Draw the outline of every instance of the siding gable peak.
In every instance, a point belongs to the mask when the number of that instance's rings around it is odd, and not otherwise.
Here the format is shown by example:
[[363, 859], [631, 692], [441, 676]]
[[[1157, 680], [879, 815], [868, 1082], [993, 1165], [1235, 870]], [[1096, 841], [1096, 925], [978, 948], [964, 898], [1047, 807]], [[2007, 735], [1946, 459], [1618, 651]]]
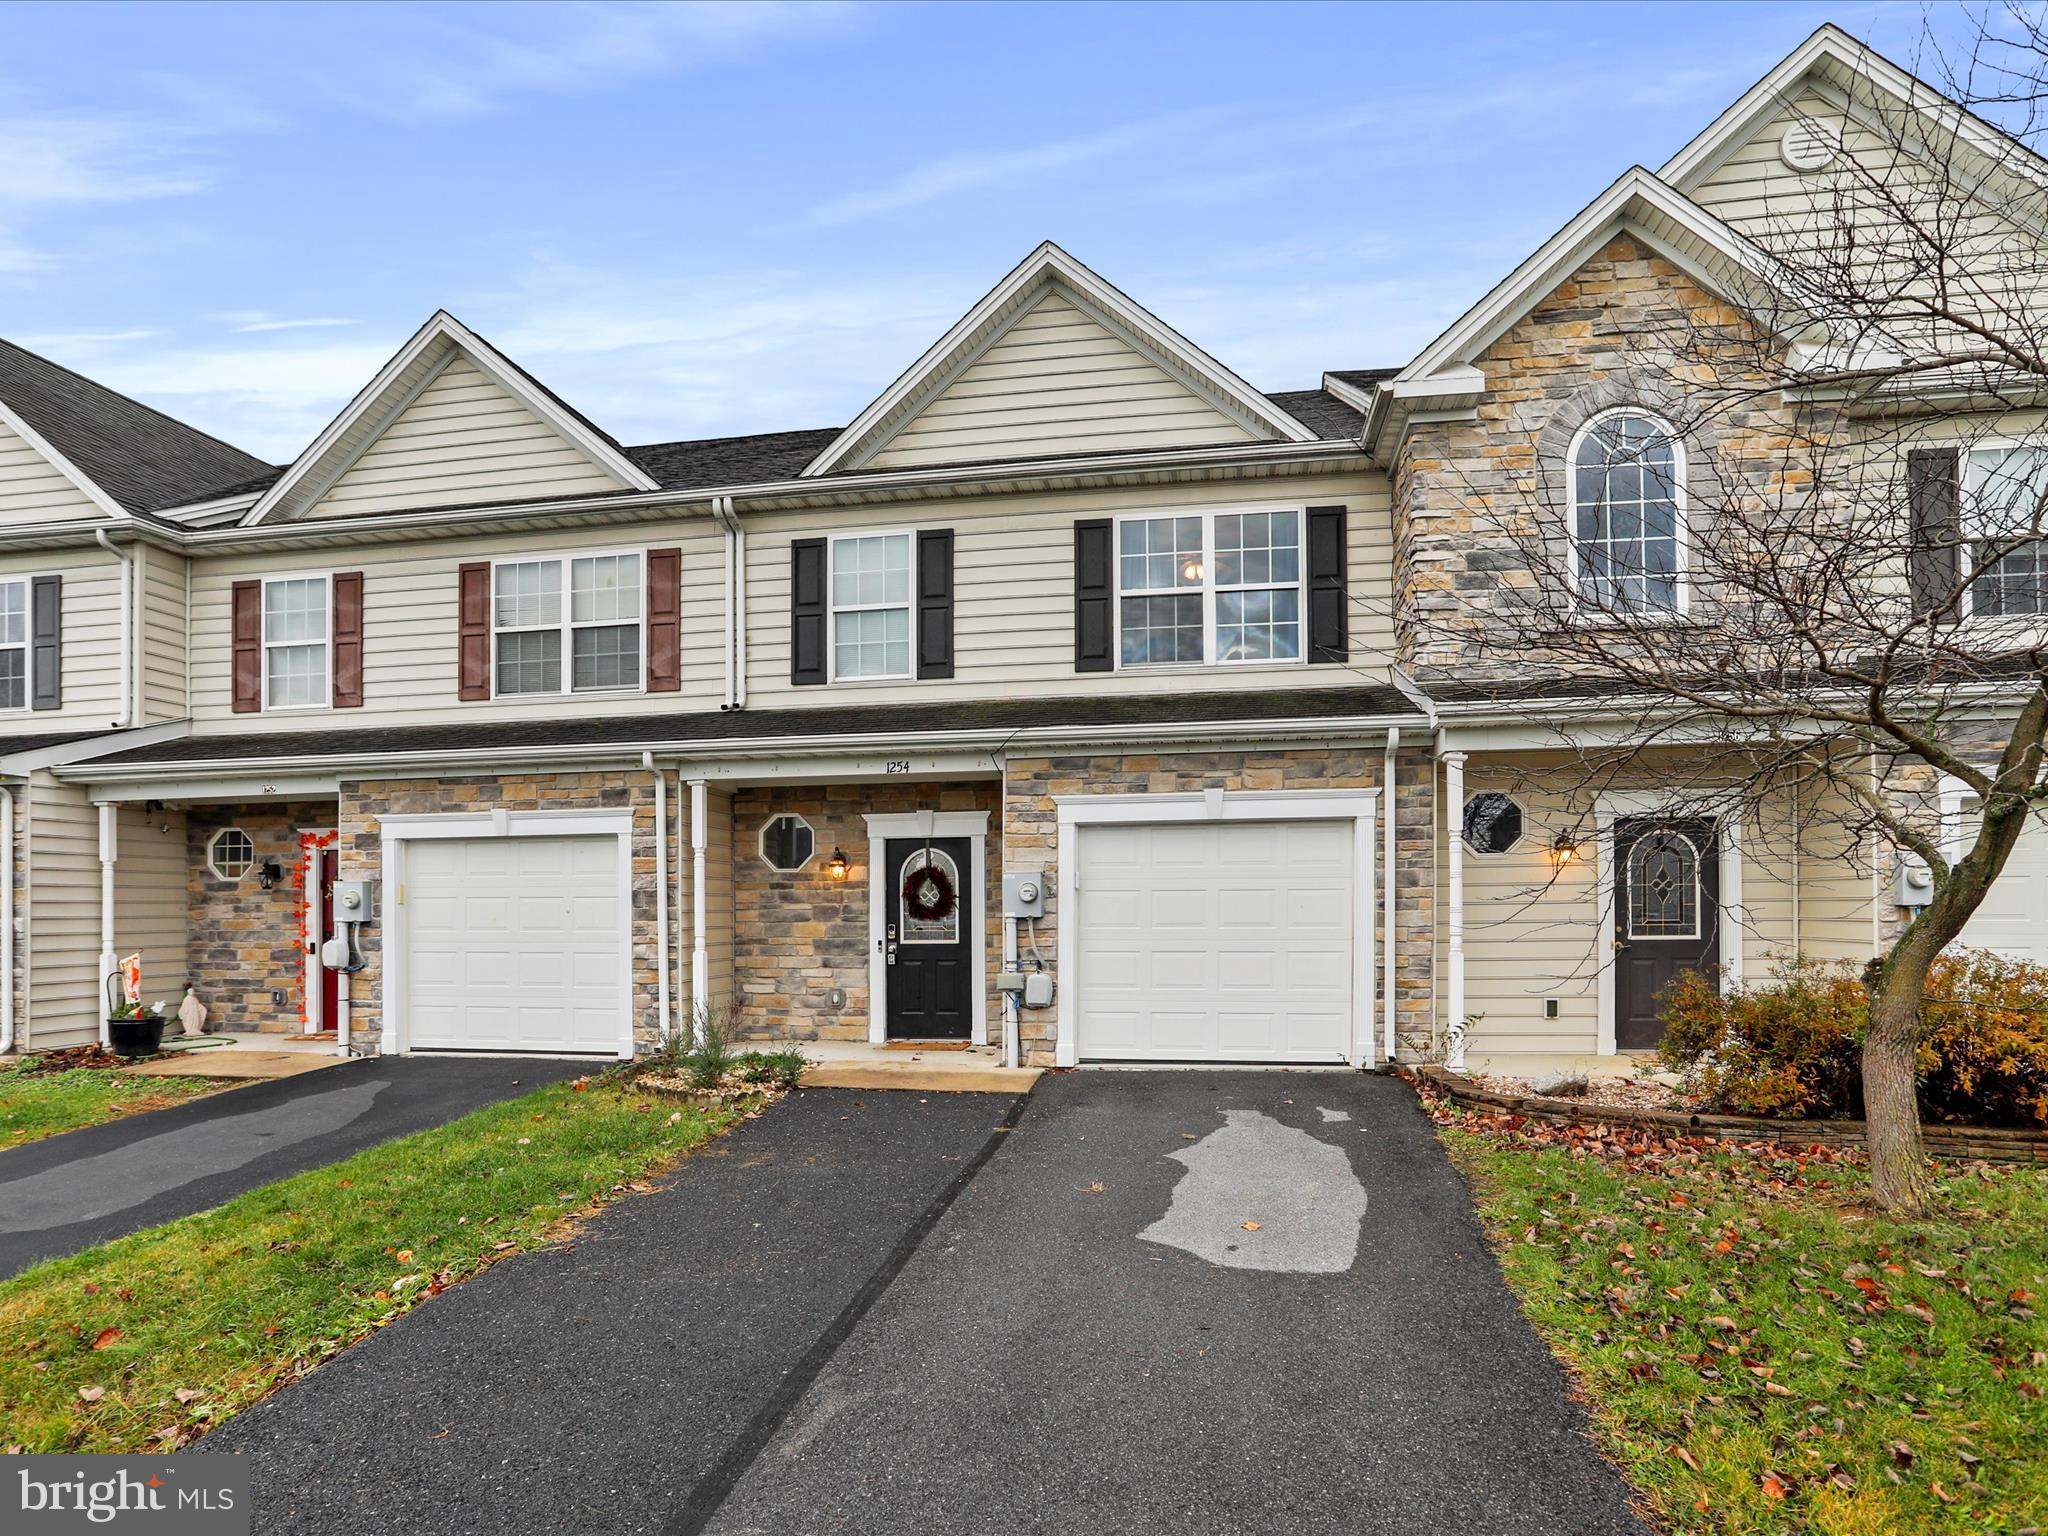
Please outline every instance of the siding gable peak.
[[477, 504], [566, 494], [656, 490], [657, 482], [629, 458], [617, 443], [444, 310], [431, 317], [242, 518], [246, 524], [413, 508]]
[[1106, 451], [1268, 441], [1314, 442], [1315, 432], [1050, 241], [1039, 246], [935, 343], [804, 470], [803, 475]]

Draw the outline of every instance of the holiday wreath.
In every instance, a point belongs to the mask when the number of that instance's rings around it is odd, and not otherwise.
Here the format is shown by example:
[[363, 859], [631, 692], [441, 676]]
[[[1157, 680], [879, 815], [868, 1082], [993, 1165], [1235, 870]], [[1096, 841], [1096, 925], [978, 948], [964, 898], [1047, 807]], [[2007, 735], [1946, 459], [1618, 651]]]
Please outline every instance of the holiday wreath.
[[909, 916], [920, 922], [940, 922], [952, 915], [957, 906], [957, 894], [945, 869], [932, 862], [928, 862], [906, 874], [901, 893], [904, 907]]

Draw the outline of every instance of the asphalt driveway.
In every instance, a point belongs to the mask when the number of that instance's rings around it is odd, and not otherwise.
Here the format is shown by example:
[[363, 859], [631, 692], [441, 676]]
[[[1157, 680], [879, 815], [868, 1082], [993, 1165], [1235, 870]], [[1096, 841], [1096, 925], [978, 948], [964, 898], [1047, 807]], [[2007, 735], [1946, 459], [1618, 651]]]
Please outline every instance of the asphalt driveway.
[[0, 1151], [0, 1276], [223, 1203], [243, 1193], [389, 1140], [441, 1124], [489, 1104], [592, 1070], [589, 1063], [539, 1058], [402, 1058], [367, 1059], [244, 1087]]
[[1320, 1532], [1641, 1534], [1618, 1476], [1593, 1452], [1560, 1371], [1521, 1318], [1482, 1239], [1466, 1195], [1404, 1084], [1352, 1074], [1079, 1073], [1045, 1080], [1027, 1106], [999, 1097], [803, 1091], [685, 1162], [662, 1190], [611, 1209], [572, 1246], [513, 1259], [424, 1306], [202, 1441], [198, 1451], [251, 1455], [260, 1532], [698, 1533]]

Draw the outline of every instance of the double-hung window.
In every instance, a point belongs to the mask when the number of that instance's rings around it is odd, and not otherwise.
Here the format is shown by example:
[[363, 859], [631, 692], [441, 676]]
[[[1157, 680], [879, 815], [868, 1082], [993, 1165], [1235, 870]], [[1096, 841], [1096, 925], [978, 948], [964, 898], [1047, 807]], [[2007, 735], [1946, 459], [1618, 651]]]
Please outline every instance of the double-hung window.
[[28, 706], [30, 584], [25, 580], [0, 580], [0, 710], [18, 710]]
[[1970, 560], [1969, 608], [1973, 617], [2036, 616], [2048, 614], [2048, 450], [2035, 446], [1977, 448], [1968, 454], [1965, 489], [1965, 530]]
[[1595, 612], [1630, 614], [1675, 613], [1685, 604], [1682, 586], [1683, 547], [1682, 454], [1673, 434], [1661, 421], [1626, 407], [1595, 418], [1578, 435], [1571, 454], [1574, 577], [1579, 598]]
[[564, 558], [506, 561], [494, 566], [492, 608], [495, 692], [497, 696], [630, 690], [643, 686], [643, 599], [642, 556], [636, 552]]
[[1124, 667], [1300, 661], [1302, 654], [1303, 512], [1292, 509], [1124, 517], [1117, 524], [1118, 664]]
[[912, 647], [911, 582], [912, 536], [906, 532], [837, 537], [831, 540], [829, 573], [832, 673], [833, 680], [900, 679], [911, 677]]
[[330, 639], [331, 601], [327, 575], [274, 578], [263, 583], [263, 708], [274, 710], [325, 707], [331, 702]]

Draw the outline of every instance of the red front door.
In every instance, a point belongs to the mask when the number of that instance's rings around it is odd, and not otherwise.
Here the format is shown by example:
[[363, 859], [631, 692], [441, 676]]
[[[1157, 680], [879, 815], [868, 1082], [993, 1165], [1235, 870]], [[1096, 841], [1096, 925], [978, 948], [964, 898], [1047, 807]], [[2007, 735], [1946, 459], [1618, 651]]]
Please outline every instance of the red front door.
[[[320, 861], [314, 912], [309, 927], [317, 961], [320, 955], [320, 948], [331, 934], [332, 895], [334, 883], [338, 877], [338, 849], [328, 848], [319, 851]], [[338, 972], [322, 963], [319, 970], [321, 993], [320, 1028], [329, 1032], [337, 1029], [339, 1008]]]

